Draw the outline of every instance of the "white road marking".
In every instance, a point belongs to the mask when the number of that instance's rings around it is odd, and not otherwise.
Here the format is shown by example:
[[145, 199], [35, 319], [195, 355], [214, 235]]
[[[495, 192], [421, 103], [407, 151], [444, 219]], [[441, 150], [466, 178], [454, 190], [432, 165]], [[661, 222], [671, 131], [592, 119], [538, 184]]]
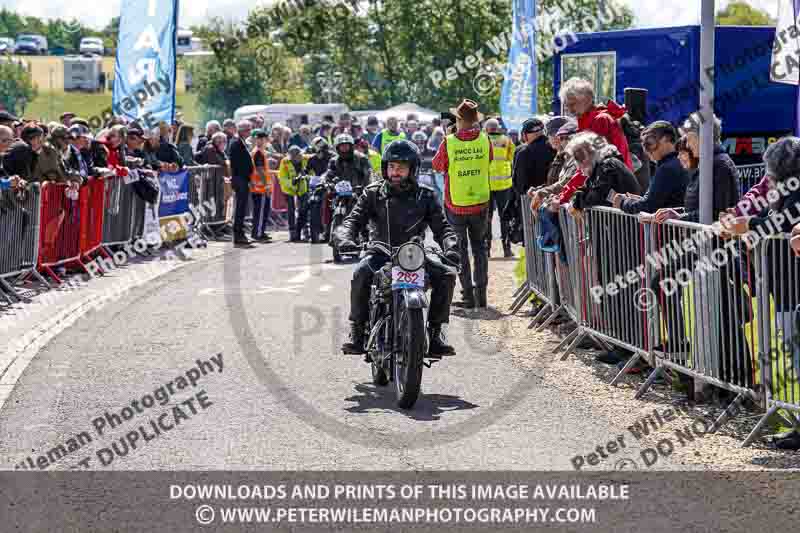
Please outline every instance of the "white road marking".
[[256, 288], [209, 288], [203, 289], [198, 292], [198, 295], [203, 296], [214, 296], [232, 294], [255, 295], [279, 292], [294, 294], [299, 294], [300, 287], [295, 286], [283, 287], [273, 287], [264, 286]]

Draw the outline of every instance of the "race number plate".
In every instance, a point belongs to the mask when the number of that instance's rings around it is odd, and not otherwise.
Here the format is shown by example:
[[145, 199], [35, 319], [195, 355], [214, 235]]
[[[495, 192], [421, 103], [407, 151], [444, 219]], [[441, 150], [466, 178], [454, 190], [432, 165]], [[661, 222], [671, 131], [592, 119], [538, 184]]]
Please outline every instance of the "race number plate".
[[392, 289], [417, 288], [425, 289], [425, 269], [421, 268], [416, 271], [407, 271], [398, 266], [394, 266], [392, 269]]

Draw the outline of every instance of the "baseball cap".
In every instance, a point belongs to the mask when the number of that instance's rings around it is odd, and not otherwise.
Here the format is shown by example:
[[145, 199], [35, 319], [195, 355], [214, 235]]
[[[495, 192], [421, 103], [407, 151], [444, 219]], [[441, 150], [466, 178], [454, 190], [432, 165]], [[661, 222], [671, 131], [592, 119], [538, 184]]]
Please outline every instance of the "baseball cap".
[[369, 116], [367, 120], [367, 125], [369, 126], [373, 126], [373, 125], [377, 126], [379, 123], [378, 119], [377, 117], [373, 115], [374, 116]]
[[556, 133], [557, 136], [573, 135], [578, 132], [578, 127], [577, 123], [569, 119]]
[[523, 134], [543, 132], [545, 126], [543, 121], [538, 118], [528, 118], [523, 124], [520, 133]]
[[669, 136], [674, 139], [678, 138], [677, 130], [675, 128], [670, 122], [663, 120], [659, 120], [650, 124], [642, 131], [641, 136], [643, 138], [648, 135]]
[[568, 117], [562, 116], [555, 116], [548, 121], [545, 127], [545, 132], [548, 137], [556, 135], [559, 130], [563, 125], [569, 121]]
[[71, 118], [76, 116], [75, 113], [67, 111], [67, 112], [62, 113], [60, 116], [60, 120], [62, 120], [62, 121], [67, 118]]
[[5, 110], [1, 110], [3, 111], [0, 111], [0, 121], [7, 122], [14, 122], [20, 120], [9, 112]]

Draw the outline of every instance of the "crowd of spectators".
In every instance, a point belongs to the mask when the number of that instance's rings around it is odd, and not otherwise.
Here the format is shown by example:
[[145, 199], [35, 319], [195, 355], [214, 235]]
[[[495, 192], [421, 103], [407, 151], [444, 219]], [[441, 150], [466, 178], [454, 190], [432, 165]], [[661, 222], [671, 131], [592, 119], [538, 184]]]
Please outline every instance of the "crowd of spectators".
[[[677, 126], [660, 119], [641, 127], [638, 138], [629, 138], [624, 122], [631, 120], [625, 108], [613, 102], [597, 104], [591, 83], [575, 78], [562, 85], [560, 97], [570, 116], [544, 117], [527, 120], [521, 131], [523, 145], [517, 149], [513, 171], [516, 193], [529, 196], [533, 215], [547, 218], [546, 228], [563, 213], [582, 219], [584, 210], [596, 206], [613, 207], [657, 226], [670, 220], [700, 223], [700, 124], [705, 118], [694, 115]], [[800, 217], [800, 190], [785, 185], [800, 176], [800, 138], [782, 138], [770, 146], [764, 154], [767, 175], [741, 197], [741, 182], [734, 162], [722, 146], [722, 122], [713, 115], [713, 189], [712, 212], [720, 240], [753, 232], [792, 234], [791, 249], [800, 257], [800, 224], [793, 225]], [[717, 272], [722, 286], [718, 310], [721, 331], [714, 348], [718, 356], [717, 376], [724, 381], [753, 388], [753, 346], [745, 334], [745, 324], [753, 320], [752, 295], [755, 291], [752, 269], [743, 264], [747, 253], [734, 253], [744, 244], [726, 248], [727, 259]], [[666, 341], [653, 348], [658, 352], [670, 353], [676, 361], [687, 361], [691, 348], [684, 317], [683, 291], [666, 291], [661, 281], [683, 267], [693, 268], [699, 257], [693, 254], [668, 262], [645, 286], [651, 286], [665, 321]], [[770, 287], [776, 302], [776, 315], [786, 338], [796, 338], [797, 300], [777, 290], [792, 286], [786, 277], [791, 270], [789, 253], [769, 250], [769, 271], [783, 263]], [[637, 235], [619, 235], [623, 228], [618, 226], [594, 229], [592, 248], [595, 277], [591, 282], [604, 285], [625, 272], [614, 272], [609, 252], [612, 240], [637, 242]], [[631, 353], [620, 346], [596, 356], [598, 361], [623, 368]], [[800, 435], [794, 433], [779, 443], [786, 447], [800, 448]], [[796, 373], [800, 376], [800, 348], [790, 342]], [[628, 146], [635, 143], [643, 148], [643, 157], [634, 156]], [[716, 388], [713, 393], [723, 399], [730, 399], [730, 392]], [[602, 309], [619, 317], [621, 311], [610, 304]], [[628, 367], [630, 372], [640, 372], [648, 366], [642, 363]], [[680, 376], [691, 396], [693, 380]], [[777, 224], [773, 222], [777, 213], [784, 215]], [[641, 165], [648, 165], [648, 173], [640, 173]], [[625, 252], [643, 261], [634, 250]], [[774, 194], [782, 187], [785, 194]]]

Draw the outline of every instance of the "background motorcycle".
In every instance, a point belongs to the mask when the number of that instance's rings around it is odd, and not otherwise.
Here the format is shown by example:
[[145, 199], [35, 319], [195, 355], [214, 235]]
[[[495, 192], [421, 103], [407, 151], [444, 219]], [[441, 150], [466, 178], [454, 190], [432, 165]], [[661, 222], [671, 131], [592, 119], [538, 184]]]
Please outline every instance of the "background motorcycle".
[[[344, 221], [354, 207], [363, 190], [362, 187], [353, 187], [349, 181], [342, 180], [335, 183], [333, 186], [334, 197], [332, 203], [332, 216], [330, 226], [329, 244], [333, 249], [333, 257], [334, 263], [340, 263], [344, 255], [352, 255], [358, 257], [362, 248], [360, 247], [354, 250], [343, 251], [339, 250], [333, 239], [337, 229]], [[358, 243], [361, 239], [359, 238], [356, 242]]]
[[313, 175], [302, 177], [307, 180], [308, 186], [308, 202], [307, 206], [308, 212], [307, 220], [308, 220], [310, 240], [312, 244], [320, 242], [320, 236], [324, 229], [322, 219], [322, 206], [327, 194], [328, 190], [324, 185], [320, 176]]

